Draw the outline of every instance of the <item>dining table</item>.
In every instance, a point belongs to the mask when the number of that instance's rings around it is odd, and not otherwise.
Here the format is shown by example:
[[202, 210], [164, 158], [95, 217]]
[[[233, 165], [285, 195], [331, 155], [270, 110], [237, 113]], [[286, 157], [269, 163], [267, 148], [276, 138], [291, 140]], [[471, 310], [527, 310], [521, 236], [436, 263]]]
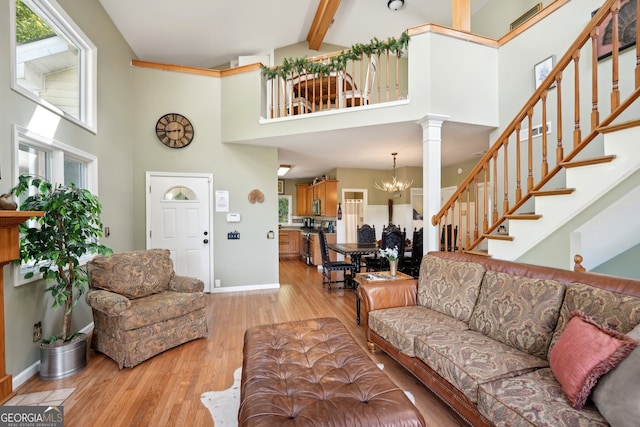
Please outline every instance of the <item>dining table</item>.
[[336, 243], [334, 244], [328, 244], [328, 248], [345, 256], [349, 256], [351, 258], [351, 262], [356, 266], [356, 273], [361, 273], [361, 260], [362, 256], [370, 255], [377, 252], [380, 249], [376, 243]]

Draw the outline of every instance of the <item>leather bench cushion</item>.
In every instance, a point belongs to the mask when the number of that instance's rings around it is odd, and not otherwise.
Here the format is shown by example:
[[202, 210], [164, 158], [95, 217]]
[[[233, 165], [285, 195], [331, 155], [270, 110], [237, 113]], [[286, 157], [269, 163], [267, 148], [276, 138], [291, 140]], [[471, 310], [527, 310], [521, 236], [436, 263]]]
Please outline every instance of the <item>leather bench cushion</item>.
[[425, 426], [424, 419], [402, 390], [397, 387], [376, 365], [356, 342], [338, 319], [330, 318], [322, 318], [278, 324], [255, 326], [247, 329], [244, 336], [243, 365], [241, 385], [241, 400], [238, 418], [239, 426], [276, 426], [280, 425], [317, 426]]
[[543, 359], [518, 350], [478, 332], [469, 330], [452, 333], [446, 330], [432, 332], [425, 338], [417, 336], [415, 340], [415, 356], [424, 362], [458, 389], [473, 402], [477, 402], [478, 385], [498, 379], [520, 375], [536, 369], [548, 366], [548, 362]]
[[565, 290], [565, 285], [558, 281], [550, 279], [537, 279], [517, 276], [503, 272], [487, 271], [484, 277], [477, 303], [469, 322], [470, 329], [477, 331], [510, 346], [538, 357], [546, 358], [548, 349], [558, 318]]
[[205, 294], [201, 292], [191, 293], [185, 293], [168, 291], [141, 298], [131, 300], [131, 307], [120, 314], [119, 321], [119, 327], [123, 330], [132, 330], [157, 323], [161, 323], [168, 319], [176, 318], [203, 308], [206, 306], [206, 299]]
[[581, 311], [594, 320], [598, 324], [612, 329], [624, 334], [630, 332], [640, 321], [640, 297], [632, 296], [579, 283], [570, 283], [567, 288], [557, 324], [549, 348], [549, 352], [563, 331], [572, 311]]
[[453, 261], [428, 254], [423, 257], [420, 269], [418, 285], [418, 305], [424, 306], [431, 309], [448, 315], [462, 321], [468, 322], [477, 300], [482, 280], [486, 270], [484, 266], [478, 263], [466, 261]]
[[403, 307], [384, 309], [369, 312], [369, 328], [390, 343], [402, 353], [410, 357], [414, 357], [414, 337], [419, 336], [425, 336], [434, 331], [446, 329], [455, 332], [469, 329], [466, 323], [439, 312], [420, 306]]
[[138, 298], [167, 290], [171, 279], [174, 275], [173, 265], [168, 249], [151, 249], [149, 250], [135, 251], [119, 253], [108, 256], [97, 256], [91, 261], [87, 263], [90, 279], [90, 286], [123, 295], [130, 299]]
[[478, 410], [498, 427], [540, 426], [554, 427], [585, 426], [596, 427], [609, 425], [592, 403], [587, 405], [581, 411], [571, 407], [563, 393], [560, 385], [549, 368], [544, 368], [520, 376], [493, 381], [481, 385], [478, 394]]

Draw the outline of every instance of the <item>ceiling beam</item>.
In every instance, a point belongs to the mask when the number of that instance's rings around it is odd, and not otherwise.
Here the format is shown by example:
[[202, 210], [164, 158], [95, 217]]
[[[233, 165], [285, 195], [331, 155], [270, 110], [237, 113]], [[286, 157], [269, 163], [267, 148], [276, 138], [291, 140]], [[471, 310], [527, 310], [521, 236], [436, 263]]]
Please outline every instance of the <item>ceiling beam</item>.
[[316, 11], [316, 13], [307, 36], [307, 40], [309, 44], [309, 49], [314, 50], [318, 50], [320, 47], [333, 20], [333, 19], [341, 0], [321, 0]]

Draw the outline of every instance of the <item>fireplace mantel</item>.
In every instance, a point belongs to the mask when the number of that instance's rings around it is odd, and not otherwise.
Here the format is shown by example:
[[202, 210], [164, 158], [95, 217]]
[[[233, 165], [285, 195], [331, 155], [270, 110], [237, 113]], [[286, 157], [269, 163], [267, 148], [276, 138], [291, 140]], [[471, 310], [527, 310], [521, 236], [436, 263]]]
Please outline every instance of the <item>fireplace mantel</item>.
[[[8, 211], [0, 210], [0, 268], [14, 260], [19, 258], [19, 237], [18, 226], [30, 218], [36, 216], [42, 216], [44, 212], [24, 211]], [[4, 307], [4, 270], [0, 274], [0, 404], [2, 404], [14, 395], [12, 385], [12, 376], [6, 373], [5, 330]]]

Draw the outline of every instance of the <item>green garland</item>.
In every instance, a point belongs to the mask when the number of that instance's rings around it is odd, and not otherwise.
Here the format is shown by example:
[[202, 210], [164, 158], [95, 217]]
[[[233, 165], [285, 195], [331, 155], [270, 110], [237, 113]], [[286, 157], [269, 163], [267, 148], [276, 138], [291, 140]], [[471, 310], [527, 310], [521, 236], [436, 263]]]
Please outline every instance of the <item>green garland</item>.
[[407, 32], [403, 32], [399, 39], [390, 38], [385, 41], [381, 41], [374, 37], [369, 44], [356, 44], [346, 51], [342, 51], [339, 55], [329, 58], [329, 62], [324, 63], [317, 61], [311, 61], [305, 57], [296, 59], [290, 58], [285, 58], [281, 65], [270, 68], [262, 65], [261, 69], [262, 73], [268, 81], [278, 77], [285, 79], [293, 74], [316, 74], [326, 76], [333, 72], [341, 70], [345, 68], [348, 61], [356, 61], [360, 60], [363, 54], [367, 56], [377, 55], [378, 56], [387, 52], [395, 52], [398, 57], [402, 56], [408, 44], [410, 38]]

